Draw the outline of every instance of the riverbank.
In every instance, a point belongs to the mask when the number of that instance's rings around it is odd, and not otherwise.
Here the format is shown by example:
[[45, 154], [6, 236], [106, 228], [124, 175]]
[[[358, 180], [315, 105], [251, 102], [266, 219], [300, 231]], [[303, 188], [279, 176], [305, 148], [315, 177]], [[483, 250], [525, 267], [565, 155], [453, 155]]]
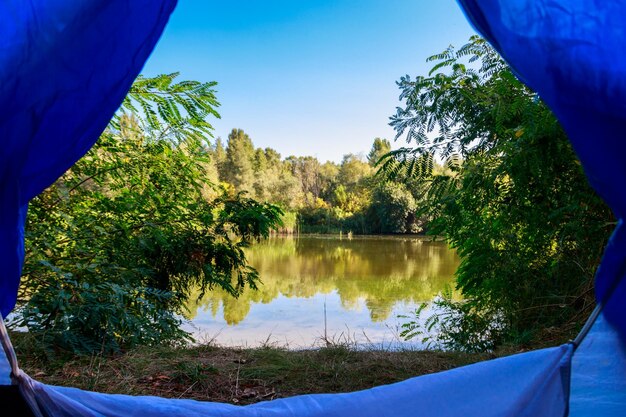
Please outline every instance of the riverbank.
[[245, 404], [302, 394], [348, 392], [396, 382], [415, 376], [441, 371], [496, 357], [492, 354], [471, 354], [431, 351], [356, 351], [343, 346], [331, 346], [313, 350], [292, 351], [270, 346], [251, 349], [225, 348], [209, 345], [180, 348], [163, 347], [157, 348], [140, 348], [115, 356], [72, 356], [38, 350], [32, 340], [15, 334], [15, 345], [22, 368], [32, 377], [47, 384], [69, 386], [102, 392], [138, 395], [154, 395], [172, 398], [187, 398], [201, 400]]

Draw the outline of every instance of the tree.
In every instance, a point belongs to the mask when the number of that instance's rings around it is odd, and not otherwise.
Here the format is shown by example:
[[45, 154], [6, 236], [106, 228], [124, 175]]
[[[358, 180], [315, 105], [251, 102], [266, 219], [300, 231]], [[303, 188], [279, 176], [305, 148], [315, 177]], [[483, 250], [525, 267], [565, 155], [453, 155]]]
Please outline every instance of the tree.
[[[175, 343], [189, 337], [180, 327], [180, 315], [190, 294], [202, 293], [216, 286], [237, 297], [246, 287], [255, 288], [258, 278], [256, 271], [247, 264], [243, 249], [256, 239], [268, 235], [271, 228], [279, 225], [282, 212], [275, 206], [255, 201], [238, 194], [230, 195], [208, 181], [206, 168], [211, 159], [204, 138], [211, 125], [204, 120], [217, 104], [211, 83], [175, 82], [174, 74], [151, 79], [139, 77], [120, 110], [92, 150], [52, 186], [32, 202], [27, 227], [27, 251], [20, 297], [19, 323], [52, 345], [79, 351], [115, 351], [139, 344]], [[207, 198], [206, 187], [213, 189], [214, 198]]]
[[301, 188], [305, 196], [308, 195], [313, 199], [319, 198], [322, 190], [321, 174], [320, 176], [321, 165], [318, 160], [314, 157], [309, 156], [305, 157], [298, 157], [290, 156], [286, 161], [290, 166], [293, 175], [301, 181]]
[[320, 197], [326, 201], [330, 201], [332, 191], [338, 182], [339, 168], [335, 163], [328, 161], [321, 165], [320, 170], [321, 192]]
[[374, 141], [371, 149], [367, 156], [367, 161], [373, 168], [383, 156], [391, 151], [391, 146], [390, 142], [386, 139], [382, 139], [377, 137]]
[[[339, 232], [343, 230], [359, 233], [412, 233], [424, 231], [427, 216], [418, 215], [414, 206], [423, 199], [423, 189], [416, 181], [388, 184], [373, 177], [375, 164], [379, 157], [390, 152], [390, 143], [385, 139], [375, 138], [367, 163], [362, 155], [349, 154], [344, 156], [341, 166], [329, 161], [323, 164], [316, 158], [309, 156], [290, 156], [282, 160], [278, 152], [270, 148], [255, 148], [251, 139], [240, 129], [232, 129], [226, 151], [222, 147], [219, 138], [214, 146], [209, 148], [209, 154], [217, 164], [221, 180], [232, 185], [231, 192], [247, 192], [260, 201], [270, 202], [290, 211], [284, 219], [289, 219], [289, 230], [294, 230], [297, 218], [304, 232], [325, 233]], [[214, 175], [214, 162], [206, 166], [207, 175]], [[405, 213], [403, 204], [409, 207], [410, 214]], [[378, 199], [375, 203], [371, 198], [375, 194]]]
[[214, 145], [210, 147], [211, 150], [210, 154], [212, 158], [214, 165], [217, 169], [220, 180], [224, 179], [224, 163], [226, 159], [226, 153], [221, 137], [218, 137], [215, 141]]
[[255, 150], [251, 139], [242, 129], [233, 129], [228, 137], [226, 152], [226, 156], [223, 170], [224, 176], [223, 180], [233, 185], [237, 191], [253, 192], [255, 155]]
[[346, 154], [343, 158], [338, 175], [338, 180], [347, 187], [352, 188], [358, 185], [366, 178], [372, 175], [373, 171], [369, 164], [363, 161], [363, 157], [353, 154]]
[[367, 211], [367, 218], [371, 228], [371, 232], [388, 234], [389, 233], [417, 233], [422, 230], [418, 224], [416, 215], [417, 209], [416, 200], [404, 184], [396, 182], [388, 181], [379, 185], [375, 190], [373, 194], [372, 202]]
[[[428, 76], [402, 77], [398, 83], [404, 103], [390, 120], [399, 137], [403, 135], [414, 147], [391, 151], [382, 163], [382, 171], [392, 178], [414, 178], [426, 186], [426, 211], [433, 219], [431, 232], [445, 237], [463, 258], [457, 274], [457, 286], [466, 298], [461, 303], [445, 298], [439, 302], [447, 311], [428, 322], [440, 326], [439, 340], [452, 348], [485, 349], [506, 342], [522, 342], [541, 338], [543, 329], [553, 327], [561, 330], [566, 338], [577, 329], [593, 304], [591, 293], [593, 275], [611, 228], [611, 213], [590, 188], [563, 131], [545, 104], [518, 80], [493, 49], [482, 39], [473, 36], [468, 44], [457, 50], [451, 47], [428, 60], [435, 63]], [[435, 156], [445, 160], [445, 169], [433, 174]]]
[[281, 154], [277, 152], [277, 151], [269, 147], [264, 149], [265, 158], [269, 166], [276, 166], [281, 164]]
[[260, 173], [266, 171], [268, 168], [268, 162], [266, 154], [263, 149], [259, 148], [257, 148], [254, 152], [254, 166], [253, 168], [255, 173]]

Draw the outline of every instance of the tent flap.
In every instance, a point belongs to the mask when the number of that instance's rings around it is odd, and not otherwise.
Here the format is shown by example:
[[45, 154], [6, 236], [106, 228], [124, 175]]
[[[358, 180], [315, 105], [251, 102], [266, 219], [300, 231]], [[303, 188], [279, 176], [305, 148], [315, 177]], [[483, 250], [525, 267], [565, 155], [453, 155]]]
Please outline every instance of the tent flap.
[[621, 345], [618, 335], [615, 331], [606, 321], [605, 317], [601, 314], [589, 333], [576, 351], [572, 361], [571, 395], [570, 406], [570, 417], [586, 417], [591, 416], [614, 417], [623, 417], [626, 413], [626, 352]]
[[0, 135], [2, 142], [0, 149], [0, 282], [0, 311], [5, 318], [14, 306], [23, 258], [23, 232], [26, 207], [29, 201], [51, 184], [89, 150], [111, 119], [159, 38], [175, 5], [175, 0], [8, 0], [0, 3]]

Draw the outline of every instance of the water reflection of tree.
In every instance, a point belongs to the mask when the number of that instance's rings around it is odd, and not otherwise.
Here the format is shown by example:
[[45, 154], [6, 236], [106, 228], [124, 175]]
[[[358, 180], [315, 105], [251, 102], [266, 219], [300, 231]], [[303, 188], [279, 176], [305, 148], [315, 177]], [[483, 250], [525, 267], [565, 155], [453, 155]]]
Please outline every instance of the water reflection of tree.
[[252, 303], [269, 303], [281, 294], [287, 297], [312, 297], [317, 294], [337, 292], [345, 309], [355, 309], [364, 301], [373, 321], [382, 321], [388, 318], [395, 304], [399, 302], [416, 302], [430, 300], [451, 281], [459, 261], [455, 253], [447, 248], [444, 244], [417, 238], [369, 238], [347, 239], [302, 237], [298, 238], [275, 238], [257, 245], [248, 251], [249, 262], [259, 271], [262, 282], [258, 291], [246, 291], [236, 300], [224, 292], [217, 290], [207, 293], [202, 299], [190, 306], [190, 319], [196, 316], [198, 307], [216, 316], [221, 304], [227, 324], [235, 324], [243, 320], [249, 312]]

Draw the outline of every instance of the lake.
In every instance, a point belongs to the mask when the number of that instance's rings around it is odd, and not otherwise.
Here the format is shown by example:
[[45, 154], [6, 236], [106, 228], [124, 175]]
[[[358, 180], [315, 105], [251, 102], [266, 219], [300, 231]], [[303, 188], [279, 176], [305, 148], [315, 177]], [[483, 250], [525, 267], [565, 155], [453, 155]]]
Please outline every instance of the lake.
[[277, 236], [261, 242], [246, 250], [248, 260], [259, 272], [261, 283], [257, 292], [247, 289], [237, 300], [221, 290], [209, 291], [202, 299], [189, 305], [191, 323], [185, 326], [200, 341], [211, 341], [228, 346], [258, 346], [266, 343], [294, 348], [308, 348], [325, 344], [324, 340], [361, 346], [371, 345], [383, 348], [397, 348], [403, 346], [419, 346], [419, 341], [403, 342], [398, 337], [399, 327], [406, 319], [397, 318], [402, 314], [409, 314], [422, 302], [431, 300], [448, 285], [452, 285], [454, 273], [460, 261], [456, 253], [445, 244], [423, 237], [400, 237], [360, 236], [351, 238], [335, 236], [301, 236]]

